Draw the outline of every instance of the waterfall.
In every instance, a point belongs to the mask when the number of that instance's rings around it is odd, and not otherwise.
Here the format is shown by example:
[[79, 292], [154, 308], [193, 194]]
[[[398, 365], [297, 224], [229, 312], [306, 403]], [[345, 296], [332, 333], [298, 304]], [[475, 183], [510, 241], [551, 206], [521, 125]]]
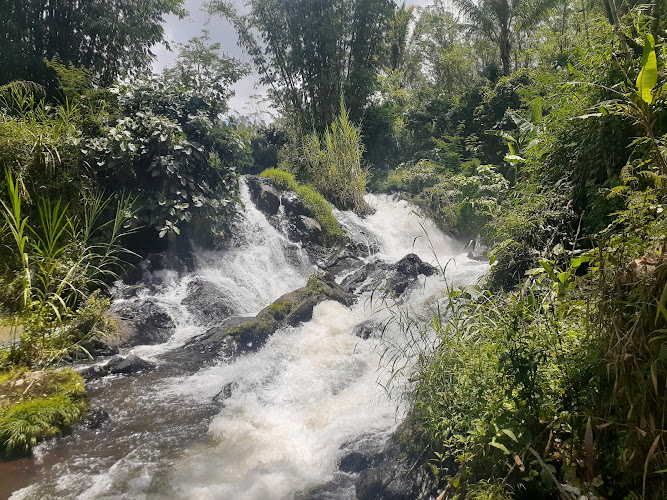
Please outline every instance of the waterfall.
[[[260, 350], [231, 359], [217, 359], [193, 371], [165, 362], [162, 354], [178, 352], [187, 341], [206, 331], [208, 322], [183, 304], [193, 285], [204, 282], [222, 297], [230, 315], [253, 315], [286, 292], [303, 286], [314, 270], [304, 249], [286, 239], [251, 202], [244, 184], [240, 195], [246, 208], [235, 229], [234, 242], [224, 251], [198, 253], [196, 270], [186, 273], [161, 271], [157, 286], [141, 291], [136, 298], [118, 300], [151, 300], [167, 311], [175, 326], [173, 335], [163, 344], [136, 347], [131, 351], [159, 364], [155, 371], [134, 377], [107, 377], [91, 384], [91, 401], [111, 414], [111, 424], [99, 430], [78, 429], [70, 436], [38, 445], [33, 461], [24, 466], [0, 464], [0, 473], [13, 475], [14, 484], [23, 487], [10, 498], [156, 498], [239, 499], [326, 498], [311, 493], [325, 484], [332, 498], [354, 498], [353, 475], [338, 471], [338, 463], [347, 453], [366, 448], [380, 449], [406, 412], [402, 402], [385, 390], [393, 370], [381, 359], [387, 342], [400, 346], [401, 330], [391, 326], [365, 339], [357, 335], [360, 324], [390, 324], [392, 312], [366, 294], [350, 308], [329, 300], [316, 305], [311, 321], [278, 330]], [[463, 246], [438, 230], [432, 222], [419, 217], [409, 203], [384, 195], [367, 195], [367, 201], [376, 211], [365, 219], [348, 212], [334, 212], [353, 239], [370, 250], [367, 260], [394, 262], [412, 252], [426, 261], [445, 268], [449, 282], [471, 283], [487, 270], [487, 265], [467, 258]], [[443, 291], [442, 277], [432, 276], [413, 288], [403, 306], [426, 318], [433, 303]]]

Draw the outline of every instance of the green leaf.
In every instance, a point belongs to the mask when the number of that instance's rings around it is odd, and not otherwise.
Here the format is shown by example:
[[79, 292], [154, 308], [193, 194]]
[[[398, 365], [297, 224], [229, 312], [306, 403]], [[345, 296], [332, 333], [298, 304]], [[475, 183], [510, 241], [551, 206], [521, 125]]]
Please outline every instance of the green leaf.
[[499, 449], [504, 452], [504, 453], [509, 455], [510, 453], [508, 449], [502, 444], [494, 441], [490, 442], [489, 444], [492, 446]]
[[518, 442], [518, 440], [515, 434], [509, 429], [502, 429], [502, 431], [500, 431], [512, 439], [514, 442]]
[[651, 104], [653, 100], [653, 96], [652, 91], [657, 82], [658, 74], [657, 61], [655, 51], [655, 42], [652, 34], [647, 34], [645, 37], [644, 49], [641, 64], [641, 70], [638, 76], [636, 83], [640, 96], [646, 103]]

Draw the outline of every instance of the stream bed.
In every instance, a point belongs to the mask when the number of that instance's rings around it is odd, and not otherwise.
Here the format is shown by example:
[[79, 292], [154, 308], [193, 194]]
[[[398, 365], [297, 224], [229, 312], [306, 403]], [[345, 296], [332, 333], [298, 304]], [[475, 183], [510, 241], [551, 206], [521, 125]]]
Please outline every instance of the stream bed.
[[[224, 356], [180, 363], [178, 354], [184, 345], [227, 316], [253, 316], [280, 296], [305, 285], [318, 268], [301, 245], [290, 241], [254, 205], [244, 183], [240, 192], [245, 209], [236, 227], [233, 244], [223, 251], [198, 253], [193, 271], [145, 271], [143, 288], [128, 293], [119, 286], [114, 308], [122, 309], [125, 303], [153, 303], [168, 315], [172, 330], [166, 341], [124, 350], [156, 364], [155, 370], [131, 376], [108, 376], [88, 383], [91, 406], [106, 411], [110, 418], [95, 430], [79, 425], [70, 435], [40, 444], [31, 458], [0, 464], [0, 498], [25, 499], [73, 498], [84, 499], [285, 499], [355, 498], [354, 474], [339, 470], [340, 459], [357, 450], [380, 450], [406, 413], [400, 398], [401, 377], [396, 378], [387, 390], [392, 371], [383, 355], [390, 344], [401, 357], [402, 332], [391, 320], [393, 312], [373, 292], [365, 291], [350, 308], [330, 300], [316, 305], [309, 321], [277, 330], [262, 348], [231, 358]], [[440, 232], [432, 222], [419, 218], [407, 202], [384, 195], [367, 195], [367, 201], [376, 213], [363, 218], [347, 212], [334, 212], [353, 240], [370, 251], [365, 261], [394, 263], [411, 252], [437, 267], [445, 267], [448, 283], [474, 283], [488, 268], [488, 264], [468, 258], [464, 246]], [[445, 291], [443, 276], [422, 277], [406, 292], [400, 307], [410, 308], [412, 315], [426, 317]], [[193, 290], [203, 290], [218, 297], [213, 316], [188, 302]], [[360, 325], [370, 325], [371, 334], [359, 335]], [[335, 278], [341, 283], [345, 272]]]

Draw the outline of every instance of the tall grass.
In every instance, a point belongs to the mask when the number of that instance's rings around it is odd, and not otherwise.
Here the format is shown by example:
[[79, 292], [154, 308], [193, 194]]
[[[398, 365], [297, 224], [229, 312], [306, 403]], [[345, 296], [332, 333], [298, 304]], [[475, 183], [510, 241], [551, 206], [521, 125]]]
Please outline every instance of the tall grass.
[[[17, 280], [19, 293], [18, 302], [19, 308], [28, 318], [26, 333], [22, 339], [22, 352], [18, 355], [25, 363], [40, 358], [49, 343], [62, 328], [65, 319], [72, 317], [77, 307], [85, 301], [95, 289], [103, 288], [112, 280], [117, 278], [125, 263], [123, 258], [130, 252], [120, 245], [120, 240], [130, 231], [127, 224], [135, 217], [132, 208], [133, 200], [125, 196], [118, 197], [115, 209], [111, 206], [112, 198], [105, 198], [100, 194], [84, 195], [81, 215], [71, 215], [69, 207], [58, 200], [43, 199], [38, 202], [35, 213], [25, 215], [22, 210], [23, 201], [19, 187], [19, 183], [8, 169], [4, 175], [9, 199], [8, 203], [0, 200], [0, 214], [8, 227], [21, 263], [21, 270]], [[103, 222], [104, 215], [111, 211], [112, 217]]]
[[368, 178], [368, 170], [363, 166], [362, 159], [364, 148], [361, 136], [360, 128], [351, 122], [343, 101], [342, 100], [340, 114], [321, 137], [314, 133], [295, 139], [297, 143], [296, 151], [292, 151], [292, 155], [281, 163], [281, 168], [294, 172], [299, 180], [303, 180], [309, 183], [328, 200], [340, 209], [364, 213], [370, 210], [363, 198]]

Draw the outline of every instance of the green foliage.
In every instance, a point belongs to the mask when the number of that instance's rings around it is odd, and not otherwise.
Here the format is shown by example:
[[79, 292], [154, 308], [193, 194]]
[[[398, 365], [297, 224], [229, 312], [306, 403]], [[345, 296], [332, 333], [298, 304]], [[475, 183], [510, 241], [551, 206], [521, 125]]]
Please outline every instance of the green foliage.
[[174, 14], [183, 17], [186, 13], [182, 7], [182, 0], [143, 0], [139, 2], [122, 1], [114, 2], [59, 2], [55, 4], [44, 0], [28, 2], [7, 2], [0, 11], [0, 20], [4, 28], [5, 35], [0, 46], [0, 66], [3, 70], [1, 83], [17, 80], [28, 80], [52, 85], [52, 76], [43, 63], [44, 58], [50, 59], [57, 55], [65, 63], [94, 69], [102, 84], [109, 85], [116, 77], [143, 70], [149, 66], [153, 58], [150, 48], [164, 41], [163, 15]]
[[[470, 498], [485, 498], [484, 493], [505, 498], [510, 470], [507, 460], [522, 464], [523, 472], [509, 482], [522, 478], [523, 487], [536, 496], [546, 496], [555, 486], [542, 473], [545, 464], [535, 461], [530, 450], [564, 446], [583, 438], [581, 407], [596, 398], [598, 383], [603, 373], [596, 337], [585, 329], [586, 305], [577, 295], [564, 298], [559, 293], [558, 280], [545, 273], [525, 285], [521, 291], [493, 294], [475, 287], [451, 291], [448, 300], [431, 320], [427, 328], [439, 339], [435, 352], [423, 357], [418, 369], [413, 414], [421, 431], [427, 434], [437, 471], [446, 477], [453, 486], [469, 491]], [[468, 487], [481, 479], [499, 482], [490, 484]], [[558, 445], [552, 440], [554, 435], [559, 436]]]
[[[116, 97], [120, 116], [102, 129], [102, 134], [87, 140], [82, 149], [91, 164], [98, 165], [98, 173], [102, 185], [114, 190], [125, 189], [137, 197], [139, 209], [137, 215], [140, 224], [156, 230], [155, 235], [173, 237], [180, 234], [182, 229], [190, 227], [189, 236], [194, 236], [198, 228], [209, 227], [209, 239], [218, 219], [230, 214], [234, 207], [238, 187], [235, 170], [236, 162], [245, 148], [244, 139], [233, 125], [222, 125], [219, 115], [226, 109], [226, 101], [230, 95], [226, 89], [206, 88], [186, 88], [178, 81], [164, 75], [117, 86], [109, 89]], [[208, 237], [199, 235], [205, 243]]]
[[221, 54], [222, 45], [218, 43], [209, 43], [211, 39], [208, 31], [204, 29], [201, 36], [192, 38], [185, 44], [179, 44], [179, 53], [173, 67], [164, 71], [180, 82], [186, 87], [202, 90], [208, 87], [213, 87], [219, 91], [223, 91], [249, 73], [247, 67], [235, 59]]
[[384, 185], [386, 190], [391, 191], [400, 191], [409, 193], [415, 195], [419, 194], [424, 190], [437, 184], [443, 177], [449, 173], [440, 165], [426, 159], [422, 159], [414, 165], [402, 165], [390, 172]]
[[208, 2], [209, 11], [227, 18], [233, 23], [239, 35], [239, 42], [252, 58], [256, 68], [262, 76], [262, 82], [271, 86], [271, 96], [281, 109], [293, 115], [305, 129], [323, 130], [338, 116], [338, 102], [342, 94], [354, 113], [360, 112], [373, 90], [381, 60], [380, 56], [388, 21], [393, 12], [393, 2], [386, 0], [344, 0], [333, 3], [316, 0], [296, 0], [288, 2], [280, 0], [252, 0], [248, 2], [249, 14], [239, 15], [229, 1], [213, 0]]
[[299, 184], [290, 173], [284, 171], [279, 169], [267, 169], [259, 175], [270, 180], [278, 190], [290, 190], [296, 192], [300, 197], [308, 210], [321, 226], [326, 240], [330, 243], [335, 243], [340, 242], [343, 238], [343, 232], [337, 220], [333, 215], [330, 205], [320, 194], [308, 186]]
[[52, 202], [47, 198], [40, 200], [33, 220], [22, 212], [22, 199], [18, 181], [14, 181], [11, 172], [6, 170], [6, 183], [10, 200], [8, 204], [0, 200], [0, 212], [13, 237], [14, 249], [18, 255], [19, 269], [13, 287], [19, 294], [14, 298], [20, 311], [27, 314], [26, 333], [22, 336], [20, 348], [11, 354], [15, 363], [48, 362], [54, 358], [53, 349], [63, 349], [63, 322], [71, 317], [79, 305], [88, 298], [90, 293], [97, 288], [107, 286], [123, 268], [123, 256], [129, 252], [118, 243], [126, 234], [127, 222], [132, 219], [131, 202], [128, 198], [121, 198], [117, 203], [114, 219], [102, 222], [101, 218], [111, 205], [112, 199], [90, 195], [84, 202], [81, 218], [69, 215], [67, 206], [63, 206], [60, 201]]
[[[83, 379], [71, 370], [66, 369], [57, 371], [41, 372], [11, 372], [0, 377], [0, 392], [4, 396], [3, 403], [0, 407], [0, 454], [10, 457], [25, 455], [41, 441], [67, 431], [81, 416], [88, 405], [85, 395]], [[14, 384], [19, 380], [23, 380], [23, 384], [19, 386]]]
[[366, 213], [369, 209], [363, 198], [367, 181], [367, 172], [362, 165], [363, 146], [359, 127], [351, 122], [343, 101], [341, 100], [340, 113], [321, 138], [315, 133], [303, 137], [299, 135], [292, 140], [292, 144], [285, 149], [280, 166], [283, 170], [293, 172], [298, 179], [309, 183], [327, 199], [341, 210], [353, 210], [358, 213]]

